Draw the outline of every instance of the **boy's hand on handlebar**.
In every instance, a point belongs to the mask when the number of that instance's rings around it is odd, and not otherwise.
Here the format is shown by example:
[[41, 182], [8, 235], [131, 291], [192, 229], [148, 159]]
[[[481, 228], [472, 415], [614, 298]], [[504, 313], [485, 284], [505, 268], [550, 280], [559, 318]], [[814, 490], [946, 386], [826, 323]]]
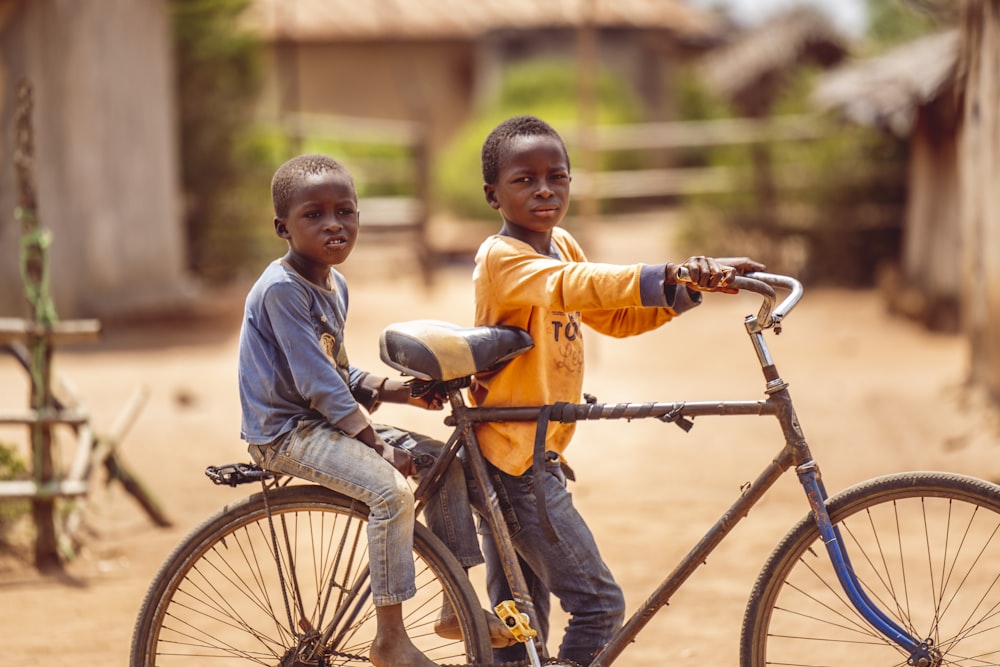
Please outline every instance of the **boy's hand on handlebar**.
[[723, 257], [714, 259], [719, 263], [723, 265], [732, 267], [736, 269], [739, 275], [745, 275], [749, 273], [766, 270], [766, 266], [762, 263], [747, 257]]
[[[739, 290], [728, 286], [736, 275], [742, 275], [748, 272], [764, 270], [765, 265], [745, 257], [729, 258], [714, 258], [702, 256], [695, 256], [678, 265], [668, 264], [667, 269], [667, 282], [682, 283], [698, 290], [736, 294]], [[683, 272], [688, 275], [682, 277]]]
[[389, 402], [402, 403], [430, 410], [441, 410], [447, 397], [441, 391], [431, 391], [418, 396], [413, 396], [410, 385], [406, 382], [396, 379], [390, 379], [385, 382], [382, 392], [383, 399]]
[[436, 392], [433, 392], [416, 397], [411, 395], [407, 400], [407, 404], [429, 410], [442, 410], [445, 398], [442, 394]]

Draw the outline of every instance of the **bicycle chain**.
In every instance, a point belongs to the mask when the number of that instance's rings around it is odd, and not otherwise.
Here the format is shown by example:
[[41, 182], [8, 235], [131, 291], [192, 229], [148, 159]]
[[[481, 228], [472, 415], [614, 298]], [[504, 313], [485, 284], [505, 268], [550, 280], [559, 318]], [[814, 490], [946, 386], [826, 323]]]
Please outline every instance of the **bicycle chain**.
[[[531, 663], [529, 659], [520, 661], [497, 663], [468, 663], [461, 665], [442, 665], [439, 667], [530, 667]], [[577, 663], [569, 660], [550, 657], [541, 661], [540, 665], [554, 665], [560, 667], [583, 667]]]
[[[438, 667], [531, 667], [531, 661], [526, 659], [521, 661], [510, 661], [498, 663], [485, 663], [443, 664]], [[551, 657], [541, 661], [540, 665], [552, 665], [560, 667], [584, 667], [573, 661]], [[332, 655], [336, 657], [346, 658], [353, 661], [364, 662], [370, 662], [369, 658], [363, 656], [338, 652], [333, 652]]]
[[[443, 665], [439, 667], [531, 667], [531, 660], [522, 660], [524, 661], [496, 663], [469, 663], [462, 665]], [[552, 665], [560, 667], [583, 667], [577, 663], [569, 660], [550, 657], [541, 661], [540, 665]]]

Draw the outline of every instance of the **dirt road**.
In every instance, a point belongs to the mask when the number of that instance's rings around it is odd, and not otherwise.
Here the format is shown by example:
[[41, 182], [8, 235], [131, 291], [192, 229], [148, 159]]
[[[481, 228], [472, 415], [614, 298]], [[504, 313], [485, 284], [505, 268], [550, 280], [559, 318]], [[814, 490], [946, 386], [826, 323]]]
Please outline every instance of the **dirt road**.
[[[56, 370], [84, 400], [99, 432], [109, 429], [120, 408], [138, 387], [147, 387], [149, 399], [121, 446], [123, 459], [155, 492], [176, 525], [159, 530], [118, 487], [95, 485], [87, 517], [86, 549], [61, 578], [40, 577], [22, 562], [6, 558], [0, 568], [0, 667], [31, 667], [67, 663], [83, 667], [126, 665], [133, 621], [150, 578], [175, 543], [204, 516], [243, 491], [212, 486], [202, 474], [206, 465], [243, 460], [235, 375], [241, 289], [206, 301], [198, 319], [107, 329], [102, 344], [56, 351]], [[774, 359], [791, 389], [806, 434], [832, 491], [877, 474], [906, 469], [946, 469], [1000, 479], [1000, 449], [983, 412], [970, 403], [962, 388], [966, 349], [958, 337], [930, 334], [885, 315], [876, 293], [809, 288], [779, 337], [769, 337]], [[582, 424], [568, 454], [579, 479], [573, 488], [579, 507], [589, 519], [607, 561], [625, 589], [630, 608], [635, 608], [775, 453], [780, 435], [770, 420], [741, 417], [698, 420], [690, 434], [661, 423]], [[762, 397], [762, 381], [741, 321], [758, 306], [752, 296], [709, 295], [704, 306], [656, 332], [628, 340], [608, 340], [589, 333], [587, 390], [602, 400], [748, 399]], [[620, 665], [732, 665], [736, 662], [739, 625], [748, 591], [768, 552], [806, 508], [793, 477], [783, 480], [623, 655]], [[449, 269], [429, 293], [403, 271], [373, 279], [369, 263], [385, 257], [370, 248], [344, 268], [352, 284], [348, 345], [353, 363], [388, 374], [378, 358], [377, 334], [387, 322], [427, 317], [469, 324], [472, 300], [467, 266]], [[650, 237], [650, 229], [625, 229], [592, 247], [591, 258], [606, 261], [660, 261], [665, 240]], [[0, 357], [0, 407], [23, 408], [27, 396], [22, 374], [11, 360]], [[378, 417], [444, 436], [440, 414], [389, 406]], [[20, 436], [5, 428], [0, 437], [6, 443]], [[647, 252], [635, 251], [637, 237]]]

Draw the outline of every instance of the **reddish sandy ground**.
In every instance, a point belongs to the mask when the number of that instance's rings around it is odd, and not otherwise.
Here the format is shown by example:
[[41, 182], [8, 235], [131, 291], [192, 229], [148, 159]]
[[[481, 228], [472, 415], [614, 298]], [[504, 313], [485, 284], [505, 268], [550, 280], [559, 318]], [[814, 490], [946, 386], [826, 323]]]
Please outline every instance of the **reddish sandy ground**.
[[[236, 386], [236, 341], [243, 290], [206, 299], [196, 318], [136, 326], [107, 328], [102, 343], [56, 351], [57, 374], [69, 382], [90, 410], [98, 433], [107, 431], [135, 390], [145, 386], [150, 397], [119, 449], [126, 464], [155, 492], [175, 526], [157, 529], [119, 486], [105, 487], [98, 476], [86, 516], [85, 548], [62, 577], [41, 577], [23, 562], [8, 557], [0, 563], [0, 666], [31, 667], [65, 663], [80, 666], [126, 665], [133, 622], [149, 581], [174, 544], [204, 516], [244, 491], [213, 486], [202, 474], [207, 465], [243, 460]], [[810, 289], [779, 337], [768, 336], [774, 359], [791, 388], [803, 427], [832, 491], [881, 473], [910, 469], [944, 469], [1000, 479], [1000, 451], [994, 425], [963, 389], [967, 348], [957, 336], [931, 334], [886, 315], [875, 292]], [[583, 424], [568, 455], [579, 476], [573, 492], [634, 609], [777, 451], [779, 432], [770, 419], [699, 419], [691, 433], [658, 422]], [[587, 390], [603, 401], [759, 398], [763, 384], [741, 321], [758, 307], [752, 296], [709, 295], [704, 306], [659, 331], [625, 341], [589, 337]], [[791, 475], [759, 505], [622, 656], [622, 665], [732, 665], [736, 662], [739, 627], [747, 594], [767, 554], [806, 507]], [[352, 283], [349, 346], [353, 363], [389, 374], [378, 358], [377, 335], [387, 322], [428, 317], [469, 324], [472, 304], [468, 265], [446, 270], [429, 292], [403, 266], [375, 277], [372, 267], [394, 255], [364, 246], [344, 269]], [[606, 261], [662, 261], [667, 245], [664, 228], [623, 227], [591, 248], [591, 258]], [[0, 408], [20, 409], [27, 397], [22, 374], [12, 360], [0, 356]], [[441, 415], [389, 405], [378, 417], [444, 436]], [[24, 437], [4, 429], [0, 441]]]

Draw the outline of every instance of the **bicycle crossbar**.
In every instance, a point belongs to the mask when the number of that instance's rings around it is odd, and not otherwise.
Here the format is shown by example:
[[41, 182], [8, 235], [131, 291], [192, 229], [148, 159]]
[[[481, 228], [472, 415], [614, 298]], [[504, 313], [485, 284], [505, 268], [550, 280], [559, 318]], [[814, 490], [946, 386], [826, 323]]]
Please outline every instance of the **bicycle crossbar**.
[[[552, 410], [548, 420], [565, 423], [588, 420], [659, 418], [668, 421], [681, 417], [744, 415], [756, 416], [777, 415], [778, 404], [769, 399], [747, 401], [711, 401], [652, 403], [562, 404], [562, 410]], [[465, 410], [464, 418], [471, 422], [517, 422], [536, 421], [543, 406], [513, 408], [494, 408], [472, 407]]]

